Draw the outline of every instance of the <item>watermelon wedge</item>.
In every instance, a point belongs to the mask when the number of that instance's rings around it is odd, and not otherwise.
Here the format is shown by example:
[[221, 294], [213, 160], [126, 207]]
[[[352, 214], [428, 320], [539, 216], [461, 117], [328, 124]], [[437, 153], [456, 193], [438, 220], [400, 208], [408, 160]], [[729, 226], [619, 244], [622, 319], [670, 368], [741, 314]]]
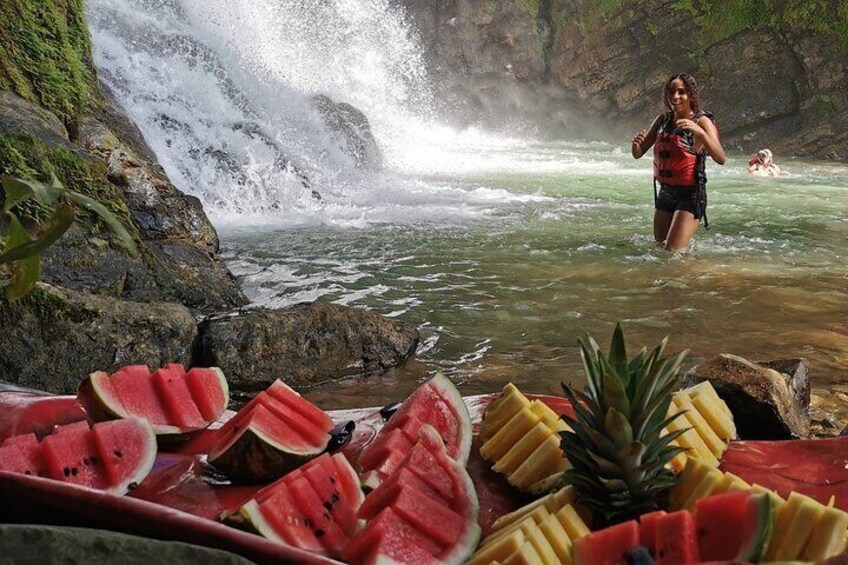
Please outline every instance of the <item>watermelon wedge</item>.
[[221, 370], [217, 368], [193, 368], [188, 371], [180, 364], [169, 364], [152, 373], [143, 365], [125, 366], [111, 375], [101, 371], [90, 374], [81, 384], [78, 390], [78, 398], [95, 420], [134, 417], [144, 418], [150, 422], [156, 435], [165, 439], [181, 439], [207, 427], [223, 414], [229, 401], [229, 390], [227, 382]]
[[356, 514], [364, 498], [357, 475], [342, 453], [326, 454], [312, 460], [261, 490], [238, 510], [238, 516], [260, 534], [271, 539], [327, 556], [339, 557], [343, 548], [362, 525]]
[[385, 477], [381, 485], [366, 496], [357, 516], [368, 521], [365, 527], [353, 536], [345, 548], [342, 556], [347, 562], [355, 564], [396, 563], [462, 563], [475, 549], [481, 533], [478, 523], [479, 505], [475, 489], [468, 473], [462, 465], [449, 456], [438, 432], [427, 423], [420, 427], [418, 439], [407, 456], [391, 474]]
[[755, 493], [748, 491], [739, 491], [713, 495], [696, 501], [696, 518], [700, 558], [705, 561], [728, 561], [735, 560], [757, 562], [763, 557], [773, 531], [776, 517], [775, 502], [767, 493]]
[[419, 431], [425, 423], [435, 429], [444, 444], [447, 455], [464, 467], [467, 462], [472, 442], [472, 430], [469, 412], [460, 394], [452, 382], [441, 373], [437, 373], [434, 377], [423, 384], [407, 398], [374, 439], [361, 453], [357, 461], [357, 467], [363, 477], [363, 483], [366, 488], [374, 488], [397, 469], [411, 449], [418, 441]]
[[324, 412], [281, 381], [277, 379], [270, 387], [256, 396], [222, 427], [218, 430], [215, 442], [208, 455], [209, 462], [226, 473], [233, 479], [248, 482], [262, 482], [278, 478], [324, 452], [331, 438], [330, 432], [333, 428], [333, 422]]
[[123, 420], [98, 423], [90, 428], [88, 422], [79, 422], [63, 426], [58, 426], [52, 434], [45, 437], [39, 442], [34, 433], [7, 438], [0, 447], [0, 470], [39, 476], [122, 495], [143, 480], [153, 467], [157, 448], [155, 436], [149, 422], [138, 418], [128, 418]]

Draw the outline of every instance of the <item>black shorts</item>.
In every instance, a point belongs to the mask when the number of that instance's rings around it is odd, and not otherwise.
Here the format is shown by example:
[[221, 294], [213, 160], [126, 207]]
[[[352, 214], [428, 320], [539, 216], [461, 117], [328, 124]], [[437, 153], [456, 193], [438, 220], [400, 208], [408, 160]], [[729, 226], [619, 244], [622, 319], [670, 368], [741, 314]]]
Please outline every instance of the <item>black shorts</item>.
[[659, 192], [655, 200], [655, 209], [673, 213], [678, 210], [682, 210], [692, 213], [696, 220], [700, 220], [703, 214], [700, 195], [700, 191], [698, 187], [678, 187], [666, 185], [661, 185]]

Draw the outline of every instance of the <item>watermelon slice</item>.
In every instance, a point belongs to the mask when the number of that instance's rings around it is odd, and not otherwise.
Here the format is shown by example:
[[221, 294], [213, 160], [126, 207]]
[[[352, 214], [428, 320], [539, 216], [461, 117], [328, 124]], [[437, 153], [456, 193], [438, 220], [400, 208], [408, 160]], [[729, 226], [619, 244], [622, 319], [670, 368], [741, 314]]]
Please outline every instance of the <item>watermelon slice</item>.
[[681, 565], [699, 563], [698, 543], [694, 517], [688, 510], [682, 510], [659, 516], [656, 520], [656, 538], [655, 561], [657, 565]]
[[156, 435], [166, 439], [180, 439], [206, 428], [223, 414], [229, 401], [229, 390], [227, 382], [221, 370], [217, 368], [192, 368], [187, 373], [183, 365], [169, 364], [151, 374], [147, 366], [139, 365], [123, 367], [111, 375], [101, 371], [90, 374], [81, 384], [78, 391], [78, 397], [89, 413], [97, 420], [132, 417], [142, 417], [150, 422]]
[[361, 453], [357, 461], [357, 467], [364, 478], [364, 486], [374, 489], [380, 482], [393, 473], [418, 439], [418, 432], [425, 423], [434, 428], [443, 441], [447, 455], [463, 466], [467, 463], [471, 446], [472, 430], [469, 412], [460, 394], [452, 382], [441, 373], [437, 373], [434, 377], [422, 385], [408, 397], [380, 431], [377, 436]]
[[296, 468], [325, 451], [331, 438], [329, 431], [333, 429], [334, 423], [324, 412], [278, 379], [265, 391], [258, 394], [218, 431], [215, 442], [208, 455], [208, 461], [229, 475], [232, 479], [250, 482], [261, 482], [275, 479]]
[[358, 517], [368, 520], [366, 526], [351, 539], [342, 556], [347, 562], [359, 564], [388, 563], [461, 563], [472, 553], [478, 543], [481, 531], [478, 524], [479, 506], [474, 486], [465, 468], [449, 456], [438, 432], [427, 423], [420, 427], [418, 440], [396, 470], [384, 479], [381, 485], [367, 495], [358, 513]]
[[239, 509], [238, 516], [264, 537], [328, 556], [339, 557], [344, 546], [361, 525], [356, 515], [364, 497], [356, 474], [342, 453], [332, 455], [326, 454], [314, 459], [260, 491]]
[[626, 522], [605, 528], [581, 537], [574, 541], [573, 549], [574, 561], [576, 565], [628, 565], [628, 552], [638, 546], [640, 542], [640, 529], [637, 520], [631, 520]]
[[699, 550], [701, 559], [705, 561], [729, 561], [734, 560], [758, 562], [763, 556], [773, 531], [776, 513], [774, 500], [766, 493], [753, 493], [749, 491], [737, 491], [702, 498], [696, 502], [696, 517]]
[[156, 455], [156, 439], [150, 424], [145, 420], [137, 418], [128, 418], [123, 420], [98, 423], [90, 428], [86, 421], [57, 427], [54, 432], [39, 442], [34, 434], [29, 434], [7, 438], [0, 447], [0, 470], [39, 476], [123, 495], [139, 483], [151, 471]]

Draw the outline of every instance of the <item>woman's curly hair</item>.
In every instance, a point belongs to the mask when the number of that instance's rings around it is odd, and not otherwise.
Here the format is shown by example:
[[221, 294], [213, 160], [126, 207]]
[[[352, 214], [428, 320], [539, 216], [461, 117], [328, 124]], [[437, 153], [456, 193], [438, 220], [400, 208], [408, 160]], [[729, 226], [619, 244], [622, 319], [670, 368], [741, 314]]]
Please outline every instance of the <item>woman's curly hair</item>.
[[700, 97], [699, 88], [696, 80], [692, 75], [684, 73], [678, 73], [670, 77], [664, 85], [662, 95], [662, 101], [665, 109], [671, 111], [672, 109], [669, 100], [672, 88], [672, 82], [678, 79], [682, 80], [687, 89], [690, 105], [694, 112], [700, 111]]

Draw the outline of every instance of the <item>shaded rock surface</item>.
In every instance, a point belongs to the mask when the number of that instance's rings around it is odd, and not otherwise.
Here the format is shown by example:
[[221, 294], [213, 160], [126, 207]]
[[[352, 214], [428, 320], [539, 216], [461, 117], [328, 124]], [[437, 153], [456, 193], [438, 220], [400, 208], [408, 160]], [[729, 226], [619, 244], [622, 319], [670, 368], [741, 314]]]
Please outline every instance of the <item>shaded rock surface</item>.
[[109, 565], [116, 563], [145, 565], [151, 563], [185, 564], [208, 563], [232, 565], [248, 565], [253, 562], [229, 552], [180, 542], [155, 540], [126, 534], [83, 528], [55, 526], [4, 524], [0, 526], [0, 563], [30, 563], [44, 565], [52, 564]]
[[419, 339], [418, 331], [414, 326], [367, 311], [334, 304], [311, 303], [278, 310], [258, 309], [207, 318], [199, 326], [198, 347], [194, 356], [194, 365], [220, 366], [229, 380], [231, 391], [249, 394], [264, 389], [279, 377], [293, 387], [309, 386], [349, 375], [359, 375], [384, 370], [399, 364], [414, 353]]
[[739, 437], [744, 440], [776, 440], [808, 437], [810, 431], [806, 404], [795, 395], [790, 375], [785, 375], [769, 367], [753, 363], [739, 356], [728, 354], [721, 354], [699, 364], [688, 371], [684, 379], [684, 386], [690, 386], [706, 380], [710, 381], [718, 394], [727, 404], [733, 414]]
[[6, 302], [0, 303], [0, 374], [8, 382], [58, 394], [73, 394], [81, 380], [91, 372], [98, 370], [113, 371], [124, 364], [145, 364], [156, 368], [170, 362], [189, 364], [191, 349], [197, 330], [195, 318], [187, 308], [177, 303], [157, 302], [140, 303], [53, 287], [41, 284], [31, 295], [11, 305]]

